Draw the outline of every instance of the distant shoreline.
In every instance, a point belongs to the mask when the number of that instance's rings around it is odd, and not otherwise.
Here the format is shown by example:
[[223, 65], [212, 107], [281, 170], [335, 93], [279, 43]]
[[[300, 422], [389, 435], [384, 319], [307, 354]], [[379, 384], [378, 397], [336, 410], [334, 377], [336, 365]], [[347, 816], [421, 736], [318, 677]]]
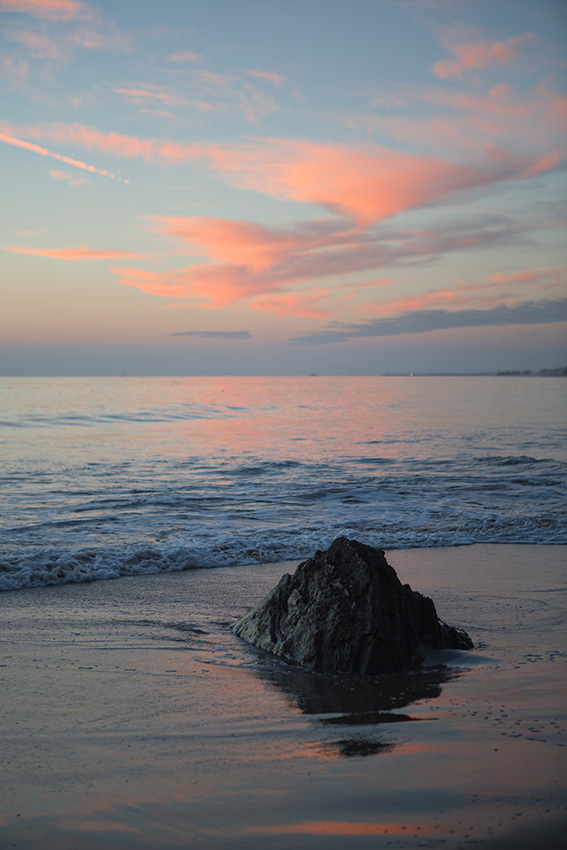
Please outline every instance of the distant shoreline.
[[238, 374], [214, 373], [206, 374], [152, 374], [130, 373], [80, 374], [69, 373], [65, 374], [58, 373], [52, 374], [0, 374], [0, 379], [39, 379], [43, 378], [52, 379], [64, 378], [83, 379], [106, 378], [112, 379], [117, 378], [309, 378], [347, 378], [358, 377], [362, 378], [439, 377], [484, 377], [567, 377], [567, 366], [548, 369], [544, 369], [534, 372], [530, 370], [511, 370], [476, 372], [392, 372], [365, 374], [353, 373], [311, 373], [277, 374], [270, 373], [262, 374]]

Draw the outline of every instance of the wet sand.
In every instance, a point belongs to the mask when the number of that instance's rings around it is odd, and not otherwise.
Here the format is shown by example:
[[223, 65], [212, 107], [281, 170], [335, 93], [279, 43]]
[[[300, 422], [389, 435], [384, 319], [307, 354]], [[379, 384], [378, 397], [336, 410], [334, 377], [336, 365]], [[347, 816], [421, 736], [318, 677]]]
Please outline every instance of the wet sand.
[[20, 591], [1, 595], [0, 680], [2, 703], [0, 779], [0, 847], [58, 850], [106, 848], [281, 848], [481, 848], [493, 850], [563, 847], [567, 833], [565, 745], [565, 546], [475, 546], [450, 549], [398, 551], [387, 555], [402, 580], [434, 598], [440, 617], [469, 631], [477, 647], [471, 653], [440, 652], [418, 671], [387, 677], [332, 677], [311, 674], [283, 663], [242, 643], [229, 630], [236, 617], [265, 594], [296, 563], [190, 572]]

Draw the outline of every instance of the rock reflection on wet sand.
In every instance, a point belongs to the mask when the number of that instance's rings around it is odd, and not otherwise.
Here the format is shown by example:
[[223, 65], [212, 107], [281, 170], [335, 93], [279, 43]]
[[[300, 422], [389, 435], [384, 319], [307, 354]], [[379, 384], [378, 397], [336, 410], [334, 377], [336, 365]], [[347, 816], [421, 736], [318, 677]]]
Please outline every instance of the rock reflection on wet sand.
[[[291, 704], [295, 706], [315, 724], [330, 727], [340, 727], [347, 733], [347, 737], [319, 742], [317, 746], [328, 755], [336, 754], [345, 757], [374, 755], [392, 751], [400, 742], [396, 737], [395, 725], [425, 719], [400, 710], [422, 700], [434, 700], [441, 695], [443, 684], [456, 678], [462, 673], [458, 668], [442, 666], [421, 668], [390, 674], [376, 676], [334, 675], [316, 673], [276, 660], [270, 660], [262, 653], [264, 663], [260, 663], [255, 669], [256, 676], [282, 693]], [[388, 726], [388, 732], [384, 733], [383, 726]]]

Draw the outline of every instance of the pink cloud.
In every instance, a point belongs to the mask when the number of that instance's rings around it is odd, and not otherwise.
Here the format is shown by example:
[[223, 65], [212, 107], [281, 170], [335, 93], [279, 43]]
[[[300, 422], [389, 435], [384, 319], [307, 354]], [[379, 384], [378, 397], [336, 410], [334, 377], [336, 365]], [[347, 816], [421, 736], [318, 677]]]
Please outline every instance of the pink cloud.
[[167, 57], [168, 61], [172, 62], [183, 63], [197, 63], [203, 60], [204, 57], [202, 55], [192, 51], [185, 51], [178, 53], [174, 54]]
[[51, 169], [49, 173], [52, 178], [59, 180], [67, 180], [71, 178], [71, 173], [67, 172], [63, 172], [58, 169]]
[[278, 109], [276, 102], [272, 96], [259, 89], [248, 84], [244, 83], [237, 95], [236, 109], [242, 113], [250, 123], [255, 123], [261, 118], [274, 112]]
[[114, 260], [123, 259], [141, 259], [148, 258], [146, 254], [135, 253], [117, 250], [95, 249], [84, 246], [74, 248], [56, 249], [40, 249], [11, 246], [5, 246], [3, 250], [14, 253], [30, 255], [73, 262], [78, 261], [82, 261], [104, 259], [110, 259]]
[[518, 96], [509, 85], [499, 85], [482, 94], [446, 90], [440, 87], [420, 86], [406, 96], [414, 102], [432, 104], [443, 109], [438, 115], [422, 118], [363, 116], [357, 122], [370, 121], [373, 129], [385, 129], [397, 140], [413, 144], [418, 138], [421, 144], [445, 151], [451, 149], [462, 159], [465, 155], [473, 161], [485, 156], [487, 150], [498, 145], [513, 151], [530, 151], [527, 155], [535, 159], [546, 152], [557, 154], [562, 146], [567, 126], [567, 97], [552, 91], [545, 82], [526, 94]]
[[203, 148], [197, 145], [187, 145], [167, 140], [143, 139], [113, 132], [104, 132], [94, 128], [76, 124], [55, 124], [43, 128], [37, 127], [27, 128], [26, 132], [39, 138], [46, 137], [57, 144], [72, 144], [88, 150], [93, 150], [123, 158], [140, 158], [148, 162], [157, 162], [164, 165], [182, 164], [200, 158], [203, 154]]
[[[542, 279], [542, 271], [537, 272], [521, 272], [504, 274], [500, 273], [495, 273], [485, 276], [488, 281], [497, 285], [503, 285], [521, 283], [530, 283]], [[547, 276], [548, 274], [547, 270], [543, 270], [543, 276]]]
[[6, 32], [6, 38], [10, 41], [22, 45], [31, 57], [43, 59], [60, 60], [67, 57], [67, 50], [63, 48], [59, 42], [49, 36], [45, 32], [39, 33], [28, 30], [12, 30]]
[[142, 104], [154, 101], [169, 106], [188, 105], [186, 101], [166, 91], [155, 86], [147, 86], [144, 88], [113, 88], [112, 91], [118, 94], [121, 94], [130, 99], [133, 103]]
[[74, 177], [72, 173], [61, 171], [57, 169], [51, 169], [48, 174], [54, 179], [61, 181], [67, 182], [69, 186], [75, 188], [84, 185], [88, 185], [90, 181], [85, 177]]
[[270, 84], [278, 88], [283, 84], [283, 78], [274, 72], [259, 70], [243, 70], [236, 73], [223, 73], [200, 67], [183, 67], [184, 63], [194, 65], [197, 58], [204, 58], [190, 52], [171, 55], [168, 60], [177, 62], [181, 67], [168, 69], [170, 74], [176, 79], [182, 78], [183, 84], [181, 101], [190, 105], [196, 105], [204, 102], [208, 104], [209, 108], [221, 113], [230, 112], [235, 113], [252, 123], [257, 123], [263, 118], [279, 109], [273, 94], [265, 90], [266, 86], [256, 85], [256, 81]]
[[[306, 222], [293, 229], [273, 229], [246, 222], [196, 217], [173, 217], [147, 216], [152, 232], [173, 237], [185, 251], [213, 261], [162, 273], [130, 268], [119, 271], [121, 283], [161, 296], [195, 300], [203, 306], [219, 308], [243, 299], [259, 309], [300, 315], [302, 302], [311, 318], [328, 310], [320, 304], [321, 299], [332, 298], [334, 304], [367, 288], [393, 285], [395, 281], [379, 279], [353, 282], [351, 277], [358, 272], [418, 263], [450, 252], [516, 238], [516, 232], [475, 226], [469, 228], [455, 223], [452, 228], [441, 230], [402, 231], [384, 230], [374, 233], [350, 226], [342, 219]], [[426, 297], [429, 305], [465, 297], [465, 288], [477, 291], [503, 286], [496, 279], [475, 284], [461, 284]], [[326, 294], [299, 289], [321, 278], [329, 278], [334, 283]], [[506, 281], [510, 284], [531, 280], [531, 275], [524, 272]], [[399, 301], [388, 302], [388, 310], [401, 309]], [[371, 305], [370, 310], [383, 309], [383, 305]]]
[[282, 315], [293, 315], [312, 318], [328, 318], [331, 314], [329, 310], [321, 307], [320, 302], [323, 298], [329, 297], [331, 293], [326, 291], [281, 293], [285, 283], [275, 280], [269, 275], [249, 275], [244, 269], [232, 266], [198, 264], [188, 268], [161, 273], [134, 268], [110, 269], [119, 276], [119, 281], [122, 285], [134, 287], [146, 293], [159, 296], [193, 301], [206, 308], [219, 309], [240, 300], [247, 300], [253, 308]]
[[77, 4], [76, 14], [57, 13], [53, 9], [49, 14], [45, 13], [42, 17], [72, 19], [83, 18], [72, 27], [47, 27], [45, 23], [28, 22], [26, 27], [7, 27], [3, 34], [5, 39], [20, 46], [19, 52], [26, 58], [56, 63], [60, 65], [70, 62], [79, 50], [127, 51], [131, 49], [130, 39], [118, 31], [113, 21], [101, 18], [82, 4]]
[[268, 312], [272, 312], [282, 316], [294, 316], [306, 318], [323, 319], [332, 317], [331, 310], [320, 307], [321, 296], [300, 294], [291, 294], [269, 299], [256, 301], [251, 304], [253, 308]]
[[204, 69], [199, 69], [192, 72], [192, 78], [207, 86], [212, 89], [225, 89], [235, 82], [237, 78], [233, 75], [214, 72]]
[[244, 70], [244, 74], [248, 76], [254, 77], [268, 81], [272, 83], [277, 86], [282, 85], [284, 81], [283, 77], [275, 72], [255, 70]]
[[195, 300], [202, 306], [218, 309], [239, 300], [274, 290], [274, 282], [260, 277], [247, 275], [243, 270], [230, 266], [198, 264], [187, 268], [162, 273], [152, 272], [134, 268], [110, 269], [119, 275], [119, 282], [123, 285], [137, 288], [146, 293], [168, 297]]
[[130, 89], [116, 88], [112, 91], [132, 97], [139, 98], [152, 98], [164, 100], [168, 100], [170, 96], [166, 92], [154, 91], [150, 91], [142, 89]]
[[493, 65], [506, 65], [518, 56], [523, 47], [533, 42], [536, 37], [530, 33], [510, 38], [505, 41], [472, 43], [458, 43], [449, 47], [456, 58], [452, 61], [446, 60], [436, 63], [433, 69], [435, 76], [446, 79], [455, 76], [461, 78], [464, 72]]
[[389, 315], [441, 305], [446, 306], [453, 306], [457, 298], [453, 291], [445, 289], [432, 291], [416, 296], [409, 296], [393, 299], [377, 304], [368, 304], [360, 305], [359, 309], [365, 313], [371, 313], [381, 315]]
[[562, 157], [561, 151], [543, 155], [538, 152], [521, 154], [495, 148], [485, 151], [483, 158], [477, 165], [468, 165], [434, 157], [393, 151], [380, 146], [355, 148], [316, 142], [293, 140], [261, 140], [245, 149], [211, 148], [203, 153], [215, 169], [221, 171], [230, 182], [239, 187], [256, 190], [279, 198], [320, 205], [332, 213], [354, 219], [360, 226], [367, 226], [401, 212], [438, 203], [457, 193], [512, 180], [519, 180], [555, 167]]
[[544, 269], [507, 273], [494, 273], [486, 275], [479, 281], [458, 283], [450, 288], [442, 288], [425, 292], [415, 296], [406, 296], [377, 303], [361, 305], [359, 309], [366, 313], [388, 316], [415, 310], [423, 310], [431, 307], [442, 308], [486, 307], [505, 303], [512, 304], [516, 303], [525, 295], [518, 290], [518, 285], [534, 285], [535, 291], [545, 291], [557, 285], [556, 275], [565, 275], [565, 269]]
[[[177, 297], [201, 297], [210, 306], [224, 306], [237, 300], [253, 298], [264, 293], [278, 294], [277, 298], [255, 302], [251, 306], [280, 313], [320, 317], [328, 315], [328, 310], [319, 306], [319, 300], [329, 294], [302, 292], [284, 296], [280, 293], [309, 281], [328, 275], [335, 276], [355, 271], [357, 260], [363, 268], [375, 265], [376, 254], [369, 259], [364, 253], [365, 236], [344, 228], [341, 222], [324, 221], [303, 224], [294, 229], [274, 229], [251, 223], [230, 220], [195, 217], [169, 217], [147, 216], [153, 231], [173, 237], [186, 245], [189, 253], [205, 256], [215, 262], [211, 265], [197, 265], [165, 275], [161, 278], [136, 276], [133, 269], [128, 269], [129, 285], [138, 285], [146, 291], [149, 281], [153, 293], [173, 294]], [[351, 289], [389, 285], [392, 281], [374, 280], [369, 282], [336, 284], [333, 294]]]
[[69, 19], [77, 17], [88, 11], [86, 5], [78, 0], [0, 0], [0, 12], [22, 12], [31, 14], [42, 17]]
[[252, 223], [223, 219], [195, 217], [167, 217], [151, 216], [147, 218], [154, 223], [155, 232], [171, 235], [194, 247], [193, 253], [204, 253], [209, 257], [219, 262], [246, 267], [251, 273], [257, 273], [265, 270], [287, 258], [291, 254], [324, 246], [328, 240], [328, 236], [315, 232], [301, 232], [297, 230], [279, 230]]
[[29, 63], [17, 57], [9, 56], [0, 56], [0, 80], [4, 79], [10, 82], [16, 87], [29, 77]]
[[239, 113], [252, 123], [256, 123], [262, 117], [277, 111], [277, 106], [273, 97], [261, 89], [257, 88], [233, 75], [212, 72], [205, 69], [199, 69], [191, 72], [191, 82], [198, 84], [207, 95], [220, 100], [216, 107], [220, 109], [228, 108]]

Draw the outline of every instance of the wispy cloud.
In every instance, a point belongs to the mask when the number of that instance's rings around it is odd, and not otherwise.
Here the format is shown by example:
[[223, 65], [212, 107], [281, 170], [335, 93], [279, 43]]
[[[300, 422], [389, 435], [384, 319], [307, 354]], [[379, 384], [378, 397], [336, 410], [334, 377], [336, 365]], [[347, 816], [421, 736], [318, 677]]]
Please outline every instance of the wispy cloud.
[[104, 51], [125, 53], [131, 50], [130, 38], [119, 31], [112, 19], [102, 17], [95, 8], [82, 3], [47, 0], [43, 3], [38, 0], [4, 3], [0, 0], [0, 11], [11, 11], [30, 12], [26, 17], [10, 19], [2, 30], [3, 41], [14, 45], [11, 58], [13, 70], [18, 68], [18, 63], [25, 63], [27, 77], [40, 80], [52, 79], [54, 71], [65, 66], [74, 59], [78, 51]]
[[271, 71], [253, 70], [244, 70], [243, 72], [245, 75], [265, 80], [272, 83], [277, 86], [284, 84], [284, 79], [281, 75]]
[[156, 86], [150, 86], [146, 84], [144, 88], [135, 86], [127, 87], [116, 87], [112, 89], [113, 92], [124, 95], [135, 102], [142, 102], [147, 100], [154, 101], [158, 101], [169, 106], [176, 105], [181, 102], [176, 96], [167, 91]]
[[179, 332], [170, 334], [171, 337], [197, 337], [205, 339], [247, 340], [252, 338], [252, 334], [248, 331], [212, 331], [191, 331]]
[[310, 294], [303, 293], [282, 295], [268, 299], [258, 299], [250, 304], [253, 308], [283, 316], [293, 316], [316, 319], [328, 318], [332, 315], [332, 311], [321, 304], [322, 300], [329, 297], [331, 293], [327, 291]]
[[5, 246], [3, 250], [14, 253], [43, 257], [73, 262], [79, 261], [102, 260], [139, 259], [147, 259], [148, 254], [130, 252], [117, 250], [99, 249], [95, 249], [85, 246], [57, 249], [28, 248], [17, 246]]
[[466, 72], [494, 65], [506, 65], [519, 56], [522, 49], [537, 40], [533, 34], [527, 33], [500, 41], [483, 41], [474, 43], [457, 41], [451, 44], [453, 40], [451, 36], [447, 39], [447, 45], [454, 56], [454, 60], [445, 60], [438, 62], [434, 65], [433, 72], [437, 77], [444, 78], [457, 77], [462, 78]]
[[375, 319], [364, 323], [334, 323], [323, 330], [291, 339], [290, 342], [297, 345], [313, 345], [346, 342], [353, 339], [396, 336], [403, 334], [418, 334], [435, 331], [469, 327], [475, 327], [548, 324], [567, 321], [567, 299], [530, 301], [512, 306], [500, 305], [487, 309], [476, 309], [455, 311], [445, 310], [419, 310], [407, 312], [395, 317]]
[[[69, 144], [88, 150], [112, 155], [119, 158], [133, 158], [164, 165], [177, 165], [201, 159], [207, 150], [206, 146], [195, 144], [188, 145], [165, 139], [145, 139], [135, 136], [103, 131], [77, 123], [67, 124], [55, 124], [45, 126], [18, 127], [19, 135], [26, 135], [36, 139], [48, 139], [57, 144]], [[24, 142], [21, 146], [28, 144]]]
[[212, 112], [215, 108], [213, 103], [200, 100], [189, 99], [177, 92], [168, 90], [155, 84], [146, 83], [141, 85], [134, 85], [115, 87], [112, 91], [128, 98], [130, 102], [141, 107], [143, 112], [173, 118], [175, 113], [172, 111], [165, 112], [161, 109], [157, 111], [153, 106], [166, 107], [173, 110], [183, 107], [193, 108], [202, 113]]
[[[402, 86], [399, 93], [400, 104], [389, 104], [399, 109], [398, 113], [388, 114], [381, 108], [375, 113], [346, 117], [345, 121], [349, 126], [369, 132], [386, 130], [398, 142], [413, 144], [417, 138], [422, 145], [447, 153], [451, 151], [461, 159], [478, 160], [480, 151], [485, 158], [488, 152], [496, 155], [507, 146], [514, 149], [555, 155], [561, 147], [567, 127], [567, 98], [562, 94], [554, 91], [547, 81], [526, 92], [518, 93], [509, 84], [499, 84], [485, 91], [461, 91], [434, 85]], [[406, 109], [417, 104], [435, 108], [435, 114], [405, 114]], [[379, 92], [374, 99], [374, 106], [378, 109], [383, 99], [383, 93]]]
[[69, 172], [64, 172], [58, 169], [50, 169], [49, 174], [55, 180], [66, 182], [70, 187], [75, 188], [85, 185], [89, 185], [89, 182], [87, 178], [82, 176], [78, 177]]
[[57, 180], [69, 180], [72, 175], [68, 172], [63, 172], [58, 169], [50, 169], [49, 175]]
[[484, 308], [495, 303], [506, 303], [511, 306], [521, 300], [520, 293], [523, 288], [532, 288], [534, 295], [540, 292], [554, 289], [562, 281], [566, 281], [566, 268], [544, 269], [507, 273], [494, 273], [483, 276], [480, 280], [469, 282], [461, 281], [449, 287], [430, 290], [414, 295], [404, 296], [371, 304], [358, 305], [363, 312], [389, 316], [410, 311], [436, 306], [448, 307], [452, 309], [461, 309], [473, 306]]
[[167, 57], [168, 61], [172, 62], [181, 63], [197, 63], [201, 62], [204, 58], [201, 54], [191, 51], [183, 51], [171, 55]]
[[46, 232], [45, 230], [31, 229], [26, 229], [24, 230], [20, 230], [12, 231], [13, 235], [14, 235], [20, 238], [28, 238], [32, 236], [36, 236], [44, 234]]
[[0, 12], [15, 12], [26, 13], [40, 17], [55, 19], [59, 19], [68, 20], [88, 14], [88, 6], [84, 3], [77, 0], [0, 0]]
[[125, 183], [129, 182], [104, 169], [99, 169], [82, 161], [46, 149], [35, 144], [0, 132], [0, 142], [9, 145], [47, 157], [52, 158], [88, 172], [98, 174]]
[[22, 55], [27, 59], [49, 60], [61, 64], [65, 64], [72, 60], [78, 50], [126, 50], [130, 48], [130, 42], [110, 25], [106, 25], [108, 31], [104, 31], [104, 25], [100, 24], [98, 28], [94, 26], [81, 26], [70, 32], [49, 32], [43, 29], [39, 30], [14, 28], [4, 31], [4, 38], [22, 48]]

